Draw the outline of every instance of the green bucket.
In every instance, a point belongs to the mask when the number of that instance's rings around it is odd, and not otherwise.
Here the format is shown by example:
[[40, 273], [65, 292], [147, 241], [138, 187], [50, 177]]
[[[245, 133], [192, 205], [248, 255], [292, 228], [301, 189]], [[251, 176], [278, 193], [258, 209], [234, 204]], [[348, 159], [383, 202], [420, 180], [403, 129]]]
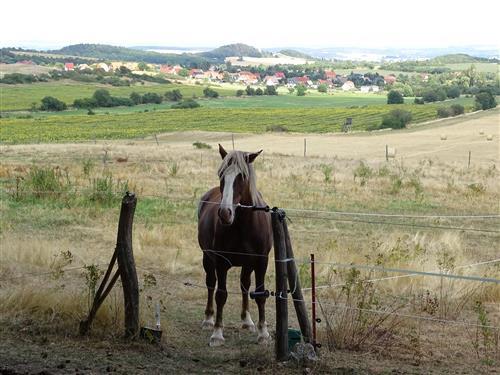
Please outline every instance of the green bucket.
[[292, 329], [288, 329], [288, 351], [291, 352], [293, 351], [294, 347], [296, 344], [301, 342], [302, 335], [301, 334], [300, 330]]

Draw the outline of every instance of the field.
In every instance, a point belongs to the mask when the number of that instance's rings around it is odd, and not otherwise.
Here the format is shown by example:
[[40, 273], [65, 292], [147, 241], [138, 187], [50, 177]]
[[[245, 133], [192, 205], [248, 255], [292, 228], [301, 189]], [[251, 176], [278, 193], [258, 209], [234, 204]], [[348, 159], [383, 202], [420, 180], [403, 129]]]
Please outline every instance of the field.
[[[263, 133], [271, 126], [283, 126], [290, 132], [311, 132], [316, 133], [339, 132], [347, 116], [353, 119], [353, 130], [364, 130], [371, 125], [379, 125], [383, 116], [396, 107], [411, 110], [413, 118], [415, 124], [437, 118], [436, 109], [445, 104], [405, 105], [376, 105], [356, 108], [203, 108], [184, 110], [150, 111], [146, 113], [118, 113], [112, 116], [104, 112], [93, 116], [81, 115], [26, 116], [18, 118], [0, 118], [1, 141], [5, 143], [80, 141], [92, 141], [96, 139], [121, 139], [143, 137], [165, 132], [194, 130]], [[462, 103], [471, 99], [457, 99]], [[447, 106], [457, 101], [447, 101]]]
[[[368, 279], [396, 276], [392, 273], [343, 268], [332, 263], [357, 264], [495, 278], [500, 278], [499, 263], [468, 265], [498, 258], [499, 218], [392, 218], [356, 216], [355, 212], [412, 215], [499, 215], [499, 184], [498, 109], [402, 131], [343, 135], [307, 135], [308, 157], [302, 157], [303, 134], [235, 134], [236, 148], [265, 151], [256, 161], [257, 185], [270, 205], [285, 208], [291, 220], [289, 226], [303, 287], [310, 287], [309, 265], [303, 261], [312, 253], [316, 254], [318, 285], [342, 284], [319, 290], [320, 311], [319, 340], [323, 345], [318, 362], [277, 364], [273, 360], [273, 345], [257, 346], [254, 335], [239, 330], [239, 274], [235, 269], [229, 272], [229, 296], [225, 314], [225, 347], [215, 349], [207, 346], [210, 332], [200, 330], [205, 298], [204, 279], [196, 236], [196, 205], [200, 194], [218, 183], [216, 172], [220, 159], [214, 146], [220, 141], [230, 150], [232, 134], [217, 132], [173, 132], [159, 136], [159, 145], [152, 138], [75, 143], [2, 145], [0, 149], [0, 230], [1, 250], [0, 275], [0, 370], [35, 373], [40, 371], [98, 373], [109, 371], [124, 373], [253, 373], [495, 373], [500, 363], [499, 329], [500, 321], [500, 289], [499, 285], [416, 275], [377, 282]], [[126, 344], [120, 338], [123, 323], [120, 288], [115, 288], [98, 315], [91, 339], [76, 337], [77, 323], [85, 316], [94, 273], [105, 269], [115, 245], [119, 199], [125, 188], [138, 193], [133, 242], [141, 289], [141, 322], [149, 325], [153, 319], [153, 303], [162, 302], [163, 345]], [[225, 130], [218, 127], [223, 118], [211, 109], [183, 113], [182, 127], [163, 116], [154, 127], [166, 122], [169, 130], [204, 129], [193, 118], [200, 117], [213, 130]], [[248, 125], [245, 131], [261, 131], [266, 121], [277, 120], [281, 112], [268, 109], [268, 120], [263, 121], [263, 110], [227, 110], [225, 126], [243, 117], [245, 125], [257, 121], [255, 129]], [[90, 124], [79, 124], [75, 121], [64, 125], [73, 139], [86, 138], [85, 127], [128, 130], [126, 122], [110, 123], [88, 115]], [[14, 134], [13, 125], [29, 131], [31, 123], [5, 119], [1, 135]], [[155, 117], [149, 114], [113, 116], [148, 126]], [[318, 122], [327, 114], [333, 116], [336, 110], [313, 109], [304, 112]], [[63, 142], [55, 127], [42, 119], [35, 125]], [[266, 306], [270, 332], [274, 333], [274, 301], [271, 297]], [[307, 122], [292, 110], [279, 110], [295, 121], [296, 131]], [[384, 145], [397, 148], [397, 157], [385, 162]], [[266, 282], [269, 289], [274, 290], [274, 266], [271, 260]], [[197, 140], [209, 144], [213, 149], [195, 149], [191, 144]], [[290, 303], [290, 325], [297, 328]], [[335, 215], [334, 211], [352, 212], [348, 215]], [[468, 168], [467, 151], [473, 154]], [[255, 319], [256, 307], [252, 302], [251, 311]], [[495, 136], [493, 141], [486, 141], [487, 134]], [[407, 317], [418, 316], [436, 321]], [[454, 324], [465, 321], [473, 325]]]
[[54, 69], [52, 68], [38, 65], [34, 65], [15, 63], [17, 64], [0, 64], [0, 79], [6, 74], [18, 73], [25, 74], [40, 74], [44, 73], [46, 74]]

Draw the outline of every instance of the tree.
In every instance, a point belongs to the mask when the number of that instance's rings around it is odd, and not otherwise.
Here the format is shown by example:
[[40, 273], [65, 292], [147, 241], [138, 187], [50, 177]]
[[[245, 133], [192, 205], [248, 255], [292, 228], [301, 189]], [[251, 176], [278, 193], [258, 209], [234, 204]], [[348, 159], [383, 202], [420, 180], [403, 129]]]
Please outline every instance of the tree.
[[245, 92], [246, 90], [246, 94], [249, 96], [251, 96], [255, 95], [255, 89], [249, 86], [247, 86]]
[[258, 96], [262, 96], [264, 93], [262, 89], [261, 88], [257, 88], [255, 92], [256, 95]]
[[387, 104], [402, 104], [404, 103], [404, 99], [402, 94], [400, 92], [395, 90], [390, 90], [387, 96]]
[[139, 62], [138, 65], [138, 69], [142, 71], [147, 71], [149, 69], [147, 64], [144, 62]]
[[267, 95], [278, 95], [278, 93], [275, 86], [266, 86], [265, 91], [264, 89], [264, 94]]
[[67, 105], [63, 102], [51, 96], [45, 96], [41, 101], [42, 103], [40, 107], [40, 110], [45, 111], [61, 111], [66, 109]]
[[245, 92], [246, 91], [239, 89], [241, 90], [237, 90], [236, 92], [236, 96], [239, 97], [243, 96]]
[[306, 94], [307, 88], [303, 85], [300, 85], [296, 86], [297, 97], [298, 96], [305, 96]]
[[104, 89], [99, 89], [95, 91], [93, 95], [93, 99], [95, 100], [97, 108], [98, 107], [109, 107], [113, 106], [113, 99], [110, 94], [108, 90]]
[[142, 97], [142, 102], [145, 103], [150, 103], [159, 104], [161, 103], [163, 99], [162, 96], [156, 93], [155, 93], [147, 92], [149, 93], [145, 93]]
[[497, 103], [494, 96], [493, 96], [491, 92], [487, 91], [482, 91], [475, 95], [475, 108], [478, 110], [486, 110], [491, 108], [495, 108], [497, 105]]
[[180, 70], [178, 74], [179, 76], [183, 77], [187, 77], [189, 74], [189, 70], [185, 68], [184, 68]]
[[327, 93], [328, 87], [327, 85], [323, 83], [318, 86], [318, 92], [323, 93]]

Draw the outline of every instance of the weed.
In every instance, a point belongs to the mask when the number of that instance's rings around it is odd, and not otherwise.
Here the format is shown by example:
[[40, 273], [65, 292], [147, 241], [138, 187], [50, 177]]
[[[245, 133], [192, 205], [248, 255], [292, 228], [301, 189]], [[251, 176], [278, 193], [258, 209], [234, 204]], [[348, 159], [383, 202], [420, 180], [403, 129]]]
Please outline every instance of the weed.
[[170, 165], [169, 170], [169, 175], [173, 177], [177, 176], [177, 175], [179, 171], [179, 164], [176, 162], [174, 162]]
[[357, 177], [360, 178], [360, 184], [361, 186], [365, 186], [368, 180], [372, 177], [373, 173], [373, 171], [364, 161], [360, 161], [359, 165], [358, 166], [354, 171], [354, 179], [355, 181]]
[[480, 194], [484, 194], [486, 191], [486, 186], [481, 183], [473, 183], [467, 185], [467, 188], [470, 193], [478, 195]]
[[73, 262], [74, 257], [70, 250], [62, 251], [58, 254], [54, 255], [54, 256], [50, 265], [50, 268], [52, 272], [51, 275], [54, 280], [59, 280], [64, 274], [64, 268]]
[[83, 161], [83, 172], [84, 176], [89, 177], [92, 172], [93, 169], [95, 164], [94, 165], [94, 161], [90, 158], [88, 158]]
[[90, 264], [83, 267], [84, 270], [83, 275], [85, 278], [85, 285], [87, 286], [88, 294], [88, 307], [90, 311], [95, 295], [97, 283], [102, 275], [103, 275], [103, 271], [99, 269], [99, 266], [95, 264]]
[[206, 143], [197, 141], [193, 143], [193, 146], [198, 149], [211, 149], [212, 147], [212, 146]]
[[325, 183], [329, 183], [331, 180], [331, 176], [333, 171], [333, 167], [329, 165], [323, 164], [321, 166], [322, 173], [323, 171], [324, 181]]

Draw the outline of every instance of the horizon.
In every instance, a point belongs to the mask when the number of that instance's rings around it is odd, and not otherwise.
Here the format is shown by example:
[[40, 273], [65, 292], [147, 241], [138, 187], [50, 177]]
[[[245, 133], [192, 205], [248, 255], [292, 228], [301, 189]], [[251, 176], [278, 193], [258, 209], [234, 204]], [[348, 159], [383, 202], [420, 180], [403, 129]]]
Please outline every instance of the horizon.
[[5, 17], [0, 25], [3, 46], [10, 47], [53, 49], [80, 43], [105, 44], [129, 47], [138, 46], [173, 46], [185, 48], [211, 48], [234, 43], [243, 43], [262, 49], [279, 48], [342, 48], [385, 49], [422, 49], [463, 48], [469, 47], [499, 49], [496, 27], [497, 5], [484, 0], [478, 0], [475, 4], [475, 9], [481, 9], [481, 18], [470, 17], [470, 9], [428, 0], [422, 0], [414, 9], [407, 9], [407, 4], [390, 0], [383, 0], [375, 7], [370, 3], [361, 1], [355, 5], [322, 3], [317, 0], [308, 1], [307, 9], [299, 11], [285, 1], [279, 0], [270, 5], [262, 0], [255, 0], [250, 7], [246, 4], [223, 0], [213, 7], [197, 1], [187, 6], [177, 3], [148, 2], [148, 7], [138, 7], [135, 2], [123, 1], [119, 3], [91, 0], [77, 9], [78, 14], [62, 0], [53, 0], [50, 7], [42, 3], [30, 0], [26, 3], [8, 2], [2, 6], [4, 15], [22, 14], [24, 27], [19, 28], [19, 19], [15, 17]]

